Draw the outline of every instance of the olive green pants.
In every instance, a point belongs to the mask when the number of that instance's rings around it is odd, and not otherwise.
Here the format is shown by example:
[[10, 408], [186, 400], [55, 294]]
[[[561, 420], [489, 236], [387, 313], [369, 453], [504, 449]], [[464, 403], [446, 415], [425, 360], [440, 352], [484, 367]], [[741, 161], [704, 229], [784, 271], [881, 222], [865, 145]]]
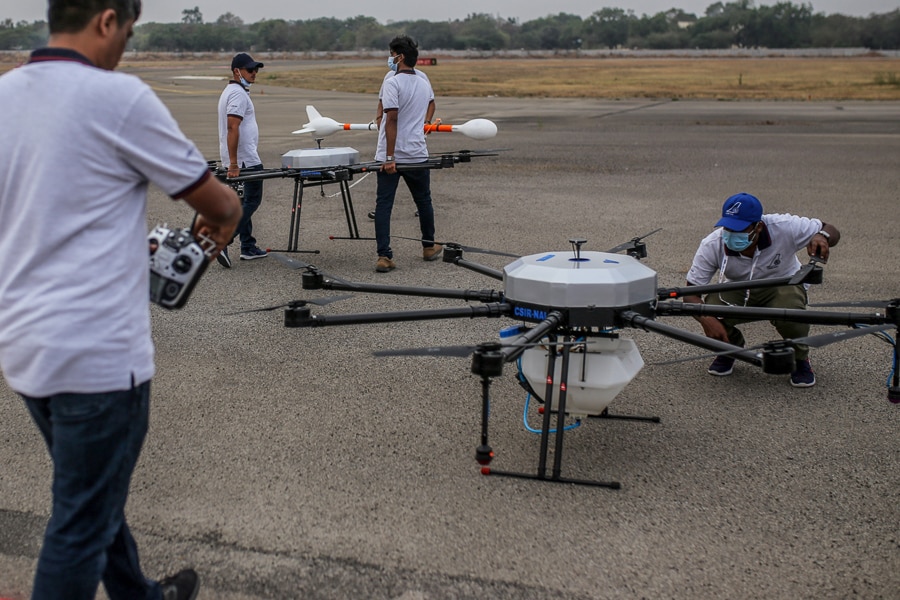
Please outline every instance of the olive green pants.
[[[788, 309], [806, 309], [807, 293], [803, 285], [786, 285], [769, 288], [751, 289], [747, 297], [747, 290], [736, 290], [725, 292], [708, 294], [704, 303], [711, 305], [726, 305]], [[772, 320], [771, 323], [783, 339], [805, 337], [809, 335], [810, 325], [806, 323]], [[745, 346], [745, 338], [736, 325], [759, 320], [753, 319], [719, 318], [725, 328], [730, 342], [735, 345]], [[809, 346], [797, 344], [795, 348], [795, 360], [808, 359]]]

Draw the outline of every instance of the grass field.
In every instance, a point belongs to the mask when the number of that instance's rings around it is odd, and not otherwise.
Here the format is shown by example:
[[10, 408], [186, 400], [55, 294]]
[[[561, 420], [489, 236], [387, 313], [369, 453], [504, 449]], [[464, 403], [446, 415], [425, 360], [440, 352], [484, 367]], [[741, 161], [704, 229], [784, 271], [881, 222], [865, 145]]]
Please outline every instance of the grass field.
[[[900, 60], [877, 57], [859, 58], [703, 58], [677, 59], [673, 58], [440, 60], [437, 65], [423, 67], [430, 77], [436, 94], [442, 96], [470, 96], [600, 98], [692, 98], [734, 100], [752, 99], [801, 100], [900, 100]], [[325, 65], [310, 65], [302, 70], [271, 72], [259, 78], [265, 84], [373, 94], [377, 93], [384, 72], [370, 66], [338, 67]]]
[[[576, 58], [480, 59], [438, 58], [438, 64], [425, 67], [437, 95], [485, 97], [638, 98], [749, 100], [900, 100], [900, 59], [877, 56], [801, 58], [772, 57], [760, 58]], [[310, 89], [372, 94], [378, 93], [384, 72], [382, 61], [283, 60], [265, 58], [266, 66], [257, 81], [262, 84]], [[162, 55], [135, 57], [126, 55], [123, 65], [140, 76], [140, 69], [178, 65], [179, 70], [195, 68], [200, 72], [222, 72], [224, 59], [220, 57], [176, 59]], [[23, 54], [16, 58], [0, 57], [0, 73], [28, 58]]]

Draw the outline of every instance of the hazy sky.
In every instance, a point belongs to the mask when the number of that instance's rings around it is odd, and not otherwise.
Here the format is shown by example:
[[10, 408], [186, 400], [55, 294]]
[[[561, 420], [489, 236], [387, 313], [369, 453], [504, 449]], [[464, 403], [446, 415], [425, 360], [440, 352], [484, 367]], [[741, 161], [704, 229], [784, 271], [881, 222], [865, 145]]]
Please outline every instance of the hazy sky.
[[[231, 12], [250, 24], [265, 19], [282, 18], [288, 20], [303, 20], [324, 17], [346, 18], [361, 15], [374, 17], [380, 22], [421, 19], [432, 21], [463, 19], [470, 13], [485, 13], [506, 18], [517, 18], [524, 21], [562, 12], [586, 17], [602, 7], [611, 7], [634, 11], [636, 15], [651, 15], [675, 7], [702, 17], [711, 0], [457, 0], [453, 1], [379, 0], [374, 1], [344, 0], [334, 3], [305, 0], [143, 0], [143, 13], [139, 22], [180, 22], [183, 9], [199, 7], [205, 21], [211, 22], [224, 13]], [[855, 16], [864, 16], [874, 13], [882, 14], [900, 8], [900, 0], [812, 0], [813, 12], [840, 13]], [[2, 0], [0, 8], [0, 20], [31, 21], [46, 19], [46, 2], [42, 0]], [[778, 0], [757, 0], [755, 6], [773, 6]], [[802, 0], [792, 0], [794, 4], [802, 4]]]

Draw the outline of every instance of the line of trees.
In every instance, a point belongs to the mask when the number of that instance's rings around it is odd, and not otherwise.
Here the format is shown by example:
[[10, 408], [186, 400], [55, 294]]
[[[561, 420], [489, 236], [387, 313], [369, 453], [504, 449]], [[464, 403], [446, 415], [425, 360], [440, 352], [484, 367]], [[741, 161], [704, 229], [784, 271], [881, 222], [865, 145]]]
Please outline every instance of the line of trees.
[[[392, 22], [382, 26], [374, 17], [358, 16], [346, 19], [326, 18], [304, 20], [265, 19], [249, 25], [229, 12], [207, 23], [198, 7], [183, 10], [181, 23], [139, 23], [129, 47], [138, 51], [180, 51], [195, 52], [252, 50], [293, 52], [314, 51], [362, 51], [384, 49], [395, 35], [405, 33], [416, 39], [423, 50], [558, 50], [628, 48], [659, 49], [755, 47], [776, 48], [864, 47], [872, 49], [900, 49], [900, 10], [860, 17], [813, 12], [812, 3], [779, 2], [771, 6], [756, 6], [753, 0], [711, 3], [702, 18], [675, 8], [652, 15], [635, 16], [634, 11], [604, 7], [586, 18], [564, 12], [525, 22], [476, 13], [458, 21], [432, 22], [424, 20]], [[0, 49], [32, 49], [45, 44], [48, 35], [45, 21], [13, 23], [8, 19], [0, 24]]]

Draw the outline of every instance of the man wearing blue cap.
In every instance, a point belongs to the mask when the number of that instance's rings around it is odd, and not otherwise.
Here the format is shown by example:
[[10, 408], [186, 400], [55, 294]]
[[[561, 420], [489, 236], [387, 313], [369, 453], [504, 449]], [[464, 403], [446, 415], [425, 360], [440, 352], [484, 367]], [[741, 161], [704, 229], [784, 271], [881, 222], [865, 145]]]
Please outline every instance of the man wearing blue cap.
[[[716, 224], [717, 229], [703, 239], [695, 255], [687, 277], [687, 285], [708, 285], [718, 270], [718, 282], [741, 281], [789, 277], [796, 273], [802, 266], [795, 253], [804, 247], [809, 255], [828, 260], [830, 247], [837, 245], [841, 236], [837, 228], [818, 219], [785, 214], [764, 214], [761, 202], [749, 193], [738, 193], [728, 198], [723, 205], [721, 218]], [[736, 306], [805, 309], [807, 304], [806, 286], [801, 284], [713, 293], [703, 298], [699, 296], [684, 296], [686, 302]], [[698, 318], [706, 336], [740, 346], [745, 346], [743, 334], [735, 326], [754, 319], [732, 319], [703, 316]], [[809, 346], [797, 345], [795, 349], [796, 367], [789, 378], [793, 387], [812, 387], [816, 381], [808, 359]], [[771, 321], [783, 339], [804, 337], [809, 334], [810, 324], [782, 321]], [[718, 356], [707, 370], [711, 375], [726, 376], [732, 373], [735, 359], [729, 356]]]

